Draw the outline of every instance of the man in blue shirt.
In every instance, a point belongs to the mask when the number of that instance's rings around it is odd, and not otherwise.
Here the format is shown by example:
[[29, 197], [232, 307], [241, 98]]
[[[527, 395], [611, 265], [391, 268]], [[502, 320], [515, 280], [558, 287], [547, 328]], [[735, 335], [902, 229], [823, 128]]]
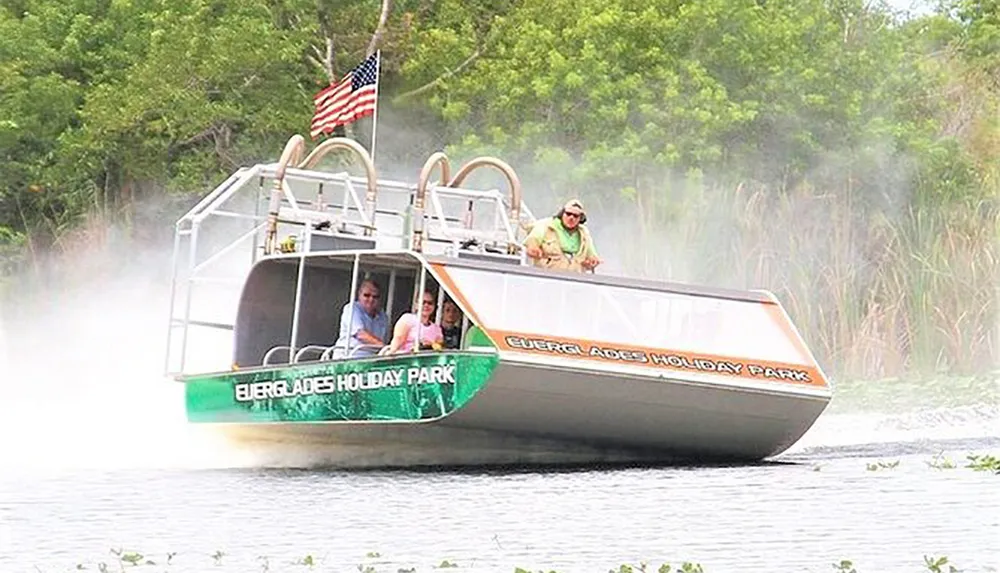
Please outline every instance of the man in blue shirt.
[[[384, 311], [379, 308], [380, 294], [380, 287], [373, 281], [366, 279], [359, 285], [357, 301], [345, 304], [341, 314], [339, 337], [336, 344], [338, 348], [337, 354], [342, 356], [347, 355], [354, 357], [369, 356], [376, 355], [380, 347], [385, 345], [388, 334], [388, 319]], [[376, 345], [370, 348], [360, 348], [351, 355], [350, 349], [356, 348], [360, 345]], [[351, 341], [348, 347], [348, 337]], [[349, 317], [353, 310], [353, 317]], [[350, 319], [350, 330], [348, 327]]]

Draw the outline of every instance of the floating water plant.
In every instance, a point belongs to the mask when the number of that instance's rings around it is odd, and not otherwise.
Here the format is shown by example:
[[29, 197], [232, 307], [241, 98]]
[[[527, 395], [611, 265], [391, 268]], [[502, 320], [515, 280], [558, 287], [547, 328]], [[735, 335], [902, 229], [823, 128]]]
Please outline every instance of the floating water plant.
[[879, 461], [876, 463], [868, 463], [866, 467], [868, 471], [876, 471], [882, 469], [891, 469], [895, 468], [899, 465], [900, 461], [896, 460], [892, 462], [887, 462]]
[[[939, 558], [924, 556], [925, 565], [930, 572], [937, 573], [957, 573], [960, 571], [954, 566], [949, 564], [947, 555]], [[947, 564], [948, 568], [944, 569]]]
[[156, 564], [151, 560], [144, 560], [144, 556], [137, 552], [127, 552], [120, 548], [118, 549], [112, 549], [109, 551], [118, 558], [119, 564], [122, 568], [125, 563], [127, 563], [133, 567], [142, 564], [151, 566]]
[[944, 456], [943, 452], [939, 452], [932, 460], [931, 462], [927, 462], [928, 466], [932, 468], [939, 469], [952, 469], [957, 466], [948, 458]]
[[966, 467], [970, 468], [976, 471], [990, 471], [997, 474], [1000, 474], [1000, 458], [990, 455], [970, 455], [966, 458], [971, 461]]
[[[158, 567], [154, 560], [138, 552], [130, 552], [112, 549], [111, 553], [118, 557], [118, 567], [109, 567], [107, 563], [101, 562], [96, 565], [97, 570], [102, 573], [126, 573], [134, 568], [138, 570], [162, 573], [173, 571], [180, 573], [204, 570], [199, 567], [175, 569], [176, 565], [171, 562], [176, 553], [167, 553], [165, 558]], [[678, 567], [665, 562], [658, 566], [645, 562], [634, 564], [628, 563], [609, 569], [607, 573], [707, 573], [700, 563], [684, 561]], [[382, 568], [366, 563], [356, 564], [356, 570], [360, 573], [413, 573], [443, 569], [463, 569], [458, 563], [445, 559], [437, 565], [426, 567], [401, 567], [397, 565], [381, 564]], [[923, 555], [924, 571], [931, 573], [962, 573], [951, 561], [946, 555], [940, 557]], [[311, 554], [306, 555], [293, 561], [284, 561], [294, 566], [293, 571], [303, 570], [311, 570], [319, 566], [324, 559]], [[831, 564], [832, 569], [840, 573], [875, 573], [858, 570], [852, 560], [844, 559]], [[511, 573], [561, 573], [557, 570], [531, 569], [519, 567], [510, 568]], [[272, 558], [258, 555], [257, 559], [261, 564], [260, 573], [269, 573]], [[323, 571], [340, 571], [345, 570], [336, 563], [317, 569]], [[217, 566], [225, 554], [220, 550], [209, 556]], [[86, 564], [77, 563], [75, 570], [90, 570]], [[35, 570], [39, 573], [47, 573], [46, 569], [36, 566]], [[366, 557], [376, 557], [379, 553], [369, 552]], [[337, 567], [330, 570], [329, 566]]]
[[833, 564], [833, 568], [837, 571], [844, 573], [857, 573], [857, 571], [854, 567], [852, 561], [848, 560], [842, 560], [838, 563]]

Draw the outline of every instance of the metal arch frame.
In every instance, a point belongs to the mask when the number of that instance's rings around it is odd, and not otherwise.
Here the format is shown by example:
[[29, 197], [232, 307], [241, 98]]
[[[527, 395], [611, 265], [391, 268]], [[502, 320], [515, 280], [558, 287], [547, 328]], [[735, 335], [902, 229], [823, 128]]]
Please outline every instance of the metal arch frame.
[[[487, 156], [477, 157], [465, 163], [454, 176], [450, 178], [450, 163], [444, 152], [436, 152], [429, 157], [421, 170], [413, 203], [414, 219], [415, 223], [412, 232], [411, 248], [417, 252], [422, 252], [425, 238], [431, 238], [425, 230], [426, 222], [427, 196], [429, 192], [435, 218], [439, 223], [446, 239], [450, 238], [457, 242], [454, 231], [448, 226], [441, 200], [442, 195], [469, 199], [465, 225], [467, 231], [465, 235], [480, 239], [491, 234], [485, 232], [471, 231], [471, 215], [474, 201], [485, 200], [498, 206], [494, 214], [494, 226], [500, 228], [494, 230], [491, 238], [496, 242], [495, 232], [500, 231], [506, 234], [505, 246], [509, 255], [521, 251], [516, 229], [521, 227], [522, 211], [527, 211], [522, 199], [521, 184], [516, 172], [506, 163], [496, 158]], [[504, 195], [497, 190], [481, 191], [462, 188], [462, 184], [472, 172], [481, 167], [491, 167], [501, 172], [507, 178], [509, 189], [508, 201], [504, 201]], [[439, 166], [441, 175], [438, 184], [429, 187], [430, 177]]]

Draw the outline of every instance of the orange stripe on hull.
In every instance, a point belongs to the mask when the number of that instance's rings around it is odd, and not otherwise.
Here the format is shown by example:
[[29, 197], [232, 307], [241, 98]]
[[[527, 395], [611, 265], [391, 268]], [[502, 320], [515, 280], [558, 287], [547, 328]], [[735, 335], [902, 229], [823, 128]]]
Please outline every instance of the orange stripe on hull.
[[637, 366], [666, 371], [721, 375], [752, 380], [826, 387], [826, 381], [817, 368], [808, 366], [655, 348], [630, 345], [604, 343], [596, 341], [502, 331], [490, 329], [489, 334], [500, 350], [520, 353], [585, 360], [608, 364]]

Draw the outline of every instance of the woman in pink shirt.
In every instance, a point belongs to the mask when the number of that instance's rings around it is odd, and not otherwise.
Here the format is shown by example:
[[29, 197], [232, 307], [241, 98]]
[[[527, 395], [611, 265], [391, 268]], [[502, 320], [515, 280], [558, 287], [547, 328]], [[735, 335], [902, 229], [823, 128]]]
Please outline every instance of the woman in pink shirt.
[[[424, 291], [420, 310], [419, 329], [420, 333], [421, 349], [433, 348], [438, 349], [442, 348], [443, 336], [440, 326], [432, 321], [436, 305], [435, 297], [431, 291]], [[395, 325], [391, 342], [379, 354], [405, 353], [413, 350], [416, 342], [418, 327], [417, 313], [410, 312], [402, 315]]]

